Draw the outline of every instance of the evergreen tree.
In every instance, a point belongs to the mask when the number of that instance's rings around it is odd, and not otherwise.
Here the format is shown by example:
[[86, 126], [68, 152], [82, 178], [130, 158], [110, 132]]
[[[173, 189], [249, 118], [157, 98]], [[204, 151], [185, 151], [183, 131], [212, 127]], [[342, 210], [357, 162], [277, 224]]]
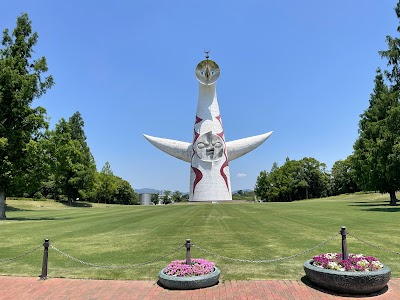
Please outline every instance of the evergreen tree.
[[48, 71], [46, 57], [32, 59], [33, 49], [37, 42], [38, 38], [38, 34], [32, 31], [31, 22], [27, 14], [23, 14], [17, 18], [17, 25], [10, 36], [8, 29], [3, 31], [2, 47], [0, 50], [0, 219], [6, 219], [5, 208], [5, 197], [10, 185], [11, 179], [19, 173], [23, 173], [25, 168], [24, 161], [26, 154], [25, 150], [30, 140], [39, 134], [41, 129], [47, 126], [45, 119], [45, 109], [41, 107], [31, 107], [33, 100], [41, 97], [47, 90], [53, 86], [53, 78], [50, 76], [43, 78], [43, 73]]
[[[400, 67], [399, 63], [400, 57], [400, 39], [396, 37], [387, 36], [386, 39], [388, 46], [388, 50], [378, 51], [382, 58], [386, 58], [388, 61], [387, 66], [392, 70], [386, 70], [384, 73], [391, 83], [394, 91], [398, 92], [400, 89]], [[397, 17], [400, 20], [400, 0], [394, 9]], [[397, 28], [398, 33], [400, 33], [400, 21]]]
[[384, 193], [390, 193], [390, 205], [396, 205], [397, 200], [395, 193], [400, 187], [400, 110], [397, 87], [389, 88], [385, 83], [380, 69], [378, 69], [375, 79], [375, 86], [373, 92], [370, 97], [370, 104], [368, 109], [361, 115], [361, 119], [359, 123], [359, 136], [354, 145], [353, 162], [359, 184], [366, 190], [375, 190]]

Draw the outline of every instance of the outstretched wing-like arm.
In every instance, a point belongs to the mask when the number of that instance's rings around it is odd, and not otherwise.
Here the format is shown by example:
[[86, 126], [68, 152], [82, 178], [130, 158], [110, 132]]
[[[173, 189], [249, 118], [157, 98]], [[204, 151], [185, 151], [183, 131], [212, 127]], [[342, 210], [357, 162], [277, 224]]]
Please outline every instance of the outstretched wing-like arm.
[[191, 162], [191, 156], [192, 146], [190, 143], [168, 139], [160, 138], [147, 135], [144, 134], [144, 137], [152, 144], [157, 148], [168, 154], [186, 162]]
[[258, 147], [260, 145], [267, 140], [272, 133], [272, 131], [267, 133], [259, 135], [232, 141], [226, 143], [228, 159], [231, 161], [242, 156]]

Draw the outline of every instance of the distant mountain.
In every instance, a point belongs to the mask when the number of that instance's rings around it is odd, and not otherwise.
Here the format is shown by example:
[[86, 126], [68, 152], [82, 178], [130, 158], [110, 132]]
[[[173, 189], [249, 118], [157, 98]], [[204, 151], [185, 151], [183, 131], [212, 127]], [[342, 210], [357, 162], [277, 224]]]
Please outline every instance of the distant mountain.
[[155, 189], [147, 188], [143, 188], [141, 189], [135, 189], [135, 192], [138, 194], [143, 194], [147, 193], [154, 194], [160, 194], [161, 191]]
[[[253, 190], [251, 189], [244, 189], [241, 191], [246, 192], [253, 192]], [[235, 190], [237, 191], [233, 191], [232, 194], [237, 194], [239, 190]]]
[[[135, 189], [135, 192], [138, 194], [150, 193], [151, 194], [156, 194], [160, 195], [165, 190], [159, 190], [148, 188], [142, 188], [140, 189]], [[188, 192], [182, 192], [181, 191], [182, 195], [188, 194]], [[174, 193], [174, 191], [171, 191], [171, 193]]]

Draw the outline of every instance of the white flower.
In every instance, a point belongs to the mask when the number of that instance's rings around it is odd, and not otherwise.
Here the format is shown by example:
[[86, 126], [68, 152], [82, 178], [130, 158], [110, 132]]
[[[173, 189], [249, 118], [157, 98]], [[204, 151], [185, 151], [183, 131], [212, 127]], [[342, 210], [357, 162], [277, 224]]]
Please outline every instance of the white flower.
[[372, 261], [372, 263], [371, 263], [374, 268], [378, 269], [383, 268], [383, 264], [378, 261]]
[[356, 258], [361, 258], [365, 256], [362, 254], [351, 254]]
[[327, 259], [332, 259], [336, 258], [337, 254], [338, 253], [326, 253], [325, 256]]
[[368, 267], [369, 263], [367, 260], [363, 259], [357, 262], [357, 264], [358, 266], [366, 268]]
[[329, 269], [338, 270], [340, 269], [340, 266], [335, 262], [329, 262], [327, 266]]

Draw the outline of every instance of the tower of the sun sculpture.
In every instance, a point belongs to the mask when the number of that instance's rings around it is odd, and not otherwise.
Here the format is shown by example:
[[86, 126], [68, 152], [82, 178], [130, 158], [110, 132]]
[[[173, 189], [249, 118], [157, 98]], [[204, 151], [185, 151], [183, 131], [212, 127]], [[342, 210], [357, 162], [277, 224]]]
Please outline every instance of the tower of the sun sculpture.
[[190, 176], [190, 190], [189, 201], [207, 201], [232, 200], [229, 167], [229, 162], [251, 151], [263, 143], [272, 133], [272, 131], [264, 134], [233, 141], [226, 142], [216, 94], [216, 82], [220, 74], [220, 70], [217, 64], [213, 61], [208, 59], [208, 54], [205, 60], [201, 61], [197, 66], [195, 72], [199, 85], [199, 93], [197, 109], [194, 127], [194, 135], [192, 143], [154, 137], [148, 135], [144, 135], [147, 140], [159, 149], [181, 160], [191, 163]]

